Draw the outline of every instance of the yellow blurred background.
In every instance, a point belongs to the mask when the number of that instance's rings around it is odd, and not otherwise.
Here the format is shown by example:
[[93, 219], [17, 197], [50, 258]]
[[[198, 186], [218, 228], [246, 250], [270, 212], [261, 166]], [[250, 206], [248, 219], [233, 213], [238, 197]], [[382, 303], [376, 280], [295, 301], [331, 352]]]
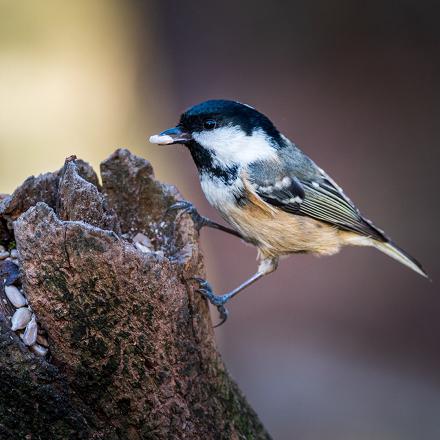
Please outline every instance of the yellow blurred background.
[[[96, 170], [99, 163], [119, 146], [128, 146], [137, 154], [145, 153], [146, 135], [156, 130], [167, 111], [167, 74], [159, 67], [164, 65], [159, 48], [153, 41], [149, 31], [151, 23], [140, 22], [135, 9], [124, 2], [109, 0], [62, 2], [51, 0], [23, 2], [0, 0], [0, 192], [10, 192], [29, 175], [57, 169], [61, 166], [65, 158], [72, 154], [92, 163]], [[151, 66], [146, 76], [138, 77], [139, 59], [139, 43], [149, 58], [141, 60]], [[162, 167], [162, 175], [168, 175], [169, 167]], [[137, 32], [142, 26], [142, 40]], [[150, 154], [154, 160], [155, 151], [151, 148]]]

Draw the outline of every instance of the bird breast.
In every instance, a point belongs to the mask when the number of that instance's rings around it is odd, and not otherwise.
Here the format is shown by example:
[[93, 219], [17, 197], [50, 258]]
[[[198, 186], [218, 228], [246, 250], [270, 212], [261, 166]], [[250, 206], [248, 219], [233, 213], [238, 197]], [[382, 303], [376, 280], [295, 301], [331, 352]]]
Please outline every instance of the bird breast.
[[236, 203], [236, 196], [240, 194], [243, 190], [243, 186], [240, 178], [227, 182], [223, 179], [210, 175], [202, 174], [200, 178], [202, 189], [207, 199], [212, 206], [218, 210], [219, 210], [222, 215], [227, 215]]

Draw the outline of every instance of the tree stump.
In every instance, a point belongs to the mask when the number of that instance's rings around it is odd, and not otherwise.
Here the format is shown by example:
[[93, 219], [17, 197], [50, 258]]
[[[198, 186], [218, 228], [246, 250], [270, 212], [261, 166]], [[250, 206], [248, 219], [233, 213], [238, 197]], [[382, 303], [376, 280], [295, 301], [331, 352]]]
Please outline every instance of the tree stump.
[[[18, 262], [12, 258], [0, 260], [2, 283], [0, 287], [0, 439], [269, 439], [268, 434], [227, 372], [215, 345], [212, 324], [207, 303], [196, 291], [190, 277], [204, 275], [203, 260], [198, 244], [198, 234], [190, 217], [166, 211], [168, 207], [181, 198], [175, 188], [156, 181], [150, 163], [120, 148], [101, 164], [102, 187], [92, 167], [71, 156], [60, 171], [29, 178], [10, 196], [0, 198], [0, 240], [5, 249], [17, 248]], [[38, 322], [40, 337], [48, 341], [48, 353], [35, 354], [19, 337], [24, 330], [11, 331], [11, 317], [15, 309], [5, 297], [5, 285], [14, 285], [22, 289]]]

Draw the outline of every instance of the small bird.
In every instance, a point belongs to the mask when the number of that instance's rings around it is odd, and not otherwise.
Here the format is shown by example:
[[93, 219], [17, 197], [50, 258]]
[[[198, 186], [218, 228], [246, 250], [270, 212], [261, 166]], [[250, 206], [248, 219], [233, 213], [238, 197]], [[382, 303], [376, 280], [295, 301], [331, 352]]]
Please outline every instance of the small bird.
[[420, 263], [392, 242], [388, 236], [364, 217], [333, 179], [276, 128], [269, 118], [249, 105], [229, 100], [208, 100], [192, 107], [183, 113], [177, 126], [150, 137], [150, 142], [161, 145], [182, 144], [188, 148], [197, 167], [203, 192], [210, 203], [233, 228], [228, 228], [199, 215], [195, 208], [188, 202], [179, 202], [171, 208], [185, 210], [191, 214], [199, 228], [206, 226], [216, 228], [232, 234], [257, 247], [259, 265], [256, 273], [235, 289], [223, 295], [216, 295], [207, 281], [200, 278], [195, 279], [199, 284], [199, 290], [219, 311], [221, 319], [220, 325], [227, 319], [228, 313], [225, 303], [244, 289], [262, 277], [276, 270], [280, 257], [296, 253], [310, 253], [318, 255], [333, 255], [344, 245], [373, 246], [423, 276], [428, 277]]

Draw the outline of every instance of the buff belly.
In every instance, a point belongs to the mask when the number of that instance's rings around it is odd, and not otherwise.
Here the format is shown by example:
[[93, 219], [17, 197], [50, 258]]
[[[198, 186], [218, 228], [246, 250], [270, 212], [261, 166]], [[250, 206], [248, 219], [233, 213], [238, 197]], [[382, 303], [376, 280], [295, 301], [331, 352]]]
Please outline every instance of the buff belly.
[[310, 253], [328, 255], [336, 253], [345, 242], [345, 236], [337, 229], [325, 223], [306, 217], [290, 214], [275, 208], [267, 210], [249, 203], [247, 207], [228, 209], [229, 213], [224, 216], [241, 234], [258, 247], [262, 255], [266, 257], [287, 255], [293, 253]]

